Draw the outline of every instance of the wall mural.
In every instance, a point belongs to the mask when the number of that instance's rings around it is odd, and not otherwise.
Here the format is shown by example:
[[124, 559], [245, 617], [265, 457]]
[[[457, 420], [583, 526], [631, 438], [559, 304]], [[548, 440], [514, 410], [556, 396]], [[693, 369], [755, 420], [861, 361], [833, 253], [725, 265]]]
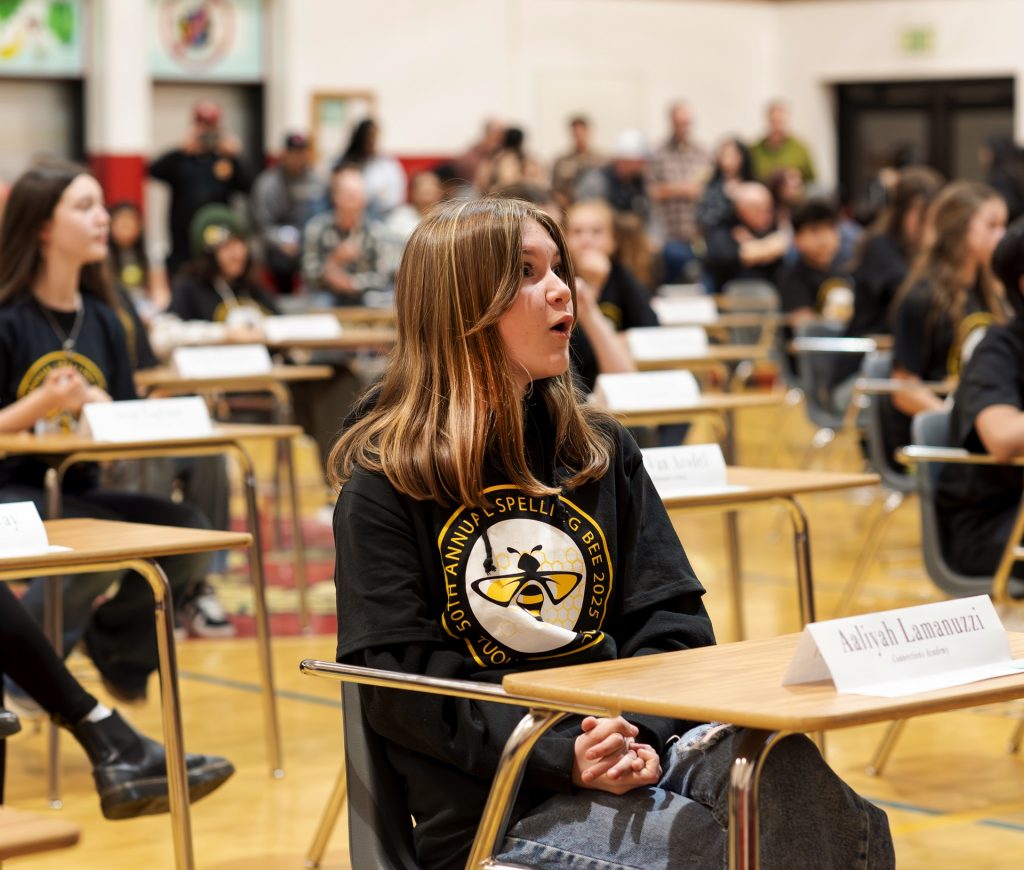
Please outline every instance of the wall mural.
[[156, 80], [207, 80], [241, 82], [257, 82], [263, 78], [263, 0], [153, 0], [153, 39], [151, 47], [151, 70]]
[[0, 0], [0, 75], [78, 77], [83, 71], [83, 0]]

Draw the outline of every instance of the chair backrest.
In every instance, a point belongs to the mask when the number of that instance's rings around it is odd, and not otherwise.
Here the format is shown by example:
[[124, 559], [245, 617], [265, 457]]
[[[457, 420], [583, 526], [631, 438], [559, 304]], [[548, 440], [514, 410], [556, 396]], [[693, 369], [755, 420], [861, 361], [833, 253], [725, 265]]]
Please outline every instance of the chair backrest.
[[346, 775], [348, 802], [350, 863], [353, 868], [372, 868], [376, 870], [419, 870], [412, 840], [412, 823], [406, 800], [404, 785], [389, 763], [383, 739], [373, 731], [365, 716], [357, 684], [345, 683], [342, 688]]
[[[836, 429], [842, 425], [844, 415], [833, 410], [829, 400], [833, 386], [832, 377], [838, 355], [825, 352], [796, 353], [796, 369], [798, 384], [804, 395], [806, 411], [812, 423], [823, 428]], [[799, 327], [796, 331], [796, 337], [815, 338], [842, 338], [846, 330], [842, 326], [826, 322], [815, 321]]]
[[[941, 590], [954, 597], [961, 597], [978, 594], [984, 590], [986, 581], [991, 582], [991, 576], [972, 576], [959, 574], [949, 566], [942, 551], [942, 534], [939, 526], [937, 507], [935, 502], [939, 478], [943, 467], [942, 463], [930, 462], [918, 464], [916, 475], [920, 500], [922, 543], [925, 567], [930, 578]], [[912, 434], [915, 444], [930, 447], [950, 447], [950, 410], [944, 409], [919, 413], [913, 417]]]
[[[777, 312], [780, 306], [780, 296], [776, 287], [768, 281], [753, 279], [737, 279], [726, 283], [722, 290], [722, 296], [729, 297], [732, 304], [729, 310], [739, 313], [769, 314]], [[730, 327], [729, 334], [730, 342], [737, 344], [757, 344], [761, 339], [762, 327], [752, 326]], [[749, 305], [742, 304], [749, 299]]]
[[[883, 485], [890, 489], [905, 493], [913, 492], [916, 487], [915, 474], [899, 471], [894, 465], [894, 460], [888, 456], [884, 435], [882, 404], [882, 397], [878, 395], [867, 395], [863, 418], [865, 422], [865, 437], [868, 461], [874, 471], [881, 477]], [[887, 379], [891, 376], [892, 366], [892, 352], [876, 350], [866, 355], [861, 368], [861, 376], [870, 379]]]

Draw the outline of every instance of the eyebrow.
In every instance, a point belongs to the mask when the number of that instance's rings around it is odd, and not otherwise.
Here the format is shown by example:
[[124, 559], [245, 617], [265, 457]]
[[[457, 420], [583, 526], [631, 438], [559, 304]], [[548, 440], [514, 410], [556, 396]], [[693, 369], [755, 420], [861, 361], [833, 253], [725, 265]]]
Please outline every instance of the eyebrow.
[[[544, 254], [544, 249], [524, 245], [521, 252], [525, 255], [540, 256]], [[556, 245], [551, 255], [552, 259], [557, 259], [561, 260], [562, 254]]]

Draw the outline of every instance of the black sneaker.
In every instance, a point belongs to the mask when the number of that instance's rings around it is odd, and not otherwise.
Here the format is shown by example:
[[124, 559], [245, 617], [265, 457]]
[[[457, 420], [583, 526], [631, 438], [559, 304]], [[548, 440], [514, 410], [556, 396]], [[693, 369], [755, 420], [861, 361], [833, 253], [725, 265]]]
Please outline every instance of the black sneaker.
[[179, 612], [179, 624], [184, 627], [190, 636], [202, 638], [221, 638], [234, 637], [237, 629], [229, 620], [212, 586], [204, 581], [196, 585], [186, 597]]

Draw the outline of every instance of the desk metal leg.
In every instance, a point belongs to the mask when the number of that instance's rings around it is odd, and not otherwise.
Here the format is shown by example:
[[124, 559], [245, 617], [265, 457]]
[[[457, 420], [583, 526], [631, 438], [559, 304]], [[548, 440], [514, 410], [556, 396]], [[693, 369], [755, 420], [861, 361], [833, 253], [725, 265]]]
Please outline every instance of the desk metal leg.
[[881, 740], [873, 757], [866, 768], [866, 773], [870, 776], [877, 776], [881, 775], [896, 744], [906, 724], [906, 719], [899, 719], [891, 722]]
[[500, 865], [491, 860], [501, 848], [512, 808], [530, 752], [541, 736], [568, 715], [564, 712], [531, 708], [523, 718], [511, 735], [505, 745], [466, 866], [467, 870], [482, 868], [496, 868]]
[[286, 467], [291, 507], [294, 571], [301, 628], [306, 634], [311, 632], [306, 571], [306, 563], [305, 544], [302, 533], [301, 520], [301, 508], [294, 461], [294, 438], [283, 439], [283, 443], [281, 448]]
[[743, 604], [742, 572], [741, 553], [739, 540], [738, 513], [734, 511], [729, 511], [724, 516], [729, 568], [730, 592], [732, 615], [736, 640], [742, 640], [746, 638], [744, 609]]
[[166, 575], [155, 561], [141, 560], [125, 565], [144, 577], [150, 585], [153, 593], [159, 663], [161, 704], [169, 790], [170, 810], [174, 843], [176, 870], [194, 870], [194, 863], [188, 790], [181, 722], [179, 688], [173, 626], [173, 607], [170, 588]]
[[273, 678], [269, 622], [266, 600], [263, 544], [254, 465], [248, 453], [239, 445], [235, 445], [234, 452], [241, 468], [246, 498], [249, 525], [253, 540], [250, 550], [250, 573], [253, 590], [259, 664], [261, 677], [263, 709], [267, 744], [272, 776], [277, 779], [283, 777], [281, 745]]
[[[44, 578], [44, 630], [58, 657], [63, 658], [63, 615], [62, 576]], [[51, 809], [59, 809], [63, 806], [60, 794], [60, 770], [59, 729], [52, 720], [47, 723], [46, 732], [47, 778], [47, 800]], [[46, 513], [48, 519], [58, 519], [62, 516], [61, 478], [56, 468], [48, 468], [45, 474], [44, 483], [46, 498]]]
[[765, 761], [770, 751], [781, 737], [781, 733], [746, 728], [740, 733], [738, 745], [730, 774], [729, 793], [729, 870], [759, 870], [759, 840], [758, 795], [759, 782]]
[[346, 768], [344, 761], [340, 767], [338, 775], [315, 835], [304, 862], [304, 868], [319, 868], [330, 837], [337, 823], [347, 796]]
[[801, 623], [805, 625], [816, 620], [811, 563], [811, 556], [807, 516], [799, 504], [793, 497], [780, 499], [788, 511], [793, 529], [794, 552], [796, 565]]

